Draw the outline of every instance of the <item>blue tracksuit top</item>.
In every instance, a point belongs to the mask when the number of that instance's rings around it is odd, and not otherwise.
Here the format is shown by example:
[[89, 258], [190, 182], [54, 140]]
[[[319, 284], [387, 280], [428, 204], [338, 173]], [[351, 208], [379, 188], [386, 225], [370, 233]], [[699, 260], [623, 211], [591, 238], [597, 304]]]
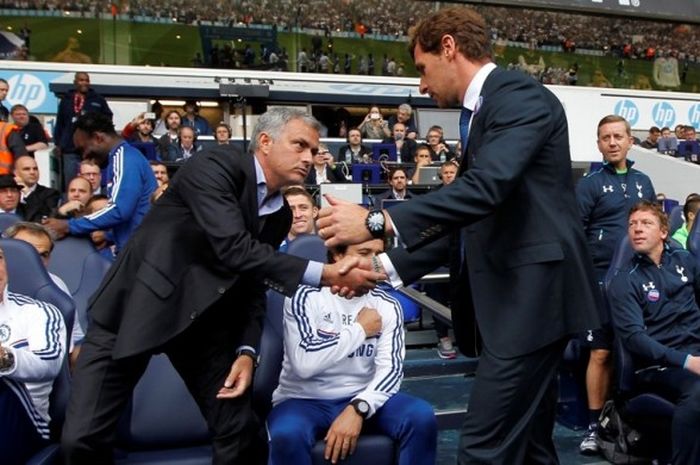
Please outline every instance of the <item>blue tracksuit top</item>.
[[608, 291], [612, 317], [616, 332], [622, 339], [623, 344], [642, 362], [642, 366], [656, 365], [682, 367], [688, 354], [700, 355], [700, 310], [696, 300], [700, 292], [700, 269], [694, 257], [687, 250], [666, 245], [658, 268], [646, 255], [636, 254], [627, 266], [618, 271], [611, 282]]
[[579, 180], [576, 190], [576, 195], [580, 213], [584, 226], [588, 245], [595, 267], [600, 270], [606, 270], [609, 266], [614, 252], [622, 237], [627, 233], [628, 215], [631, 207], [641, 200], [656, 201], [656, 195], [650, 178], [638, 170], [632, 168], [634, 162], [627, 160], [627, 173], [619, 176], [612, 165], [606, 163], [599, 169], [590, 173], [585, 177]]
[[128, 239], [142, 221], [150, 206], [150, 197], [158, 185], [147, 160], [137, 149], [123, 141], [110, 151], [107, 172], [107, 176], [109, 180], [107, 187], [109, 202], [105, 208], [87, 216], [69, 220], [70, 233], [74, 235], [84, 235], [97, 230], [112, 230], [117, 252], [124, 247]]

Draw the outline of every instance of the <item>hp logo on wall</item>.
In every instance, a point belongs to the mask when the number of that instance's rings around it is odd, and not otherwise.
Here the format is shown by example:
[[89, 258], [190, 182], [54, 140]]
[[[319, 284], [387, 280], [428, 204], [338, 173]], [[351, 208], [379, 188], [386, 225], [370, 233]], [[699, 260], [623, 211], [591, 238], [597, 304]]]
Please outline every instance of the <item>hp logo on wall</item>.
[[694, 126], [696, 130], [700, 130], [700, 104], [693, 104], [690, 108], [688, 115], [688, 119], [690, 124]]
[[8, 79], [10, 90], [6, 100], [12, 105], [21, 104], [27, 107], [29, 111], [39, 108], [45, 101], [47, 94], [47, 90], [42, 80], [32, 74], [26, 73], [19, 73], [12, 76]]
[[628, 99], [624, 99], [626, 100], [621, 100], [615, 105], [614, 110], [615, 114], [624, 118], [629, 122], [631, 126], [635, 126], [639, 119], [639, 111], [637, 105], [632, 101]]
[[652, 118], [655, 124], [660, 127], [669, 127], [673, 126], [676, 118], [676, 114], [675, 110], [673, 106], [667, 102], [659, 102], [653, 106], [652, 113]]

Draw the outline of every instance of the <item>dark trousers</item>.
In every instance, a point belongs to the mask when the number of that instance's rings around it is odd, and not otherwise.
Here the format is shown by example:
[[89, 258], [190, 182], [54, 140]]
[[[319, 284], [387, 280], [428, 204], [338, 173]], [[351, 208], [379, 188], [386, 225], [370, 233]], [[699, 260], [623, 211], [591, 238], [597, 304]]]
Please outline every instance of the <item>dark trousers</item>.
[[671, 425], [672, 445], [672, 464], [677, 465], [700, 465], [700, 376], [681, 368], [666, 368], [661, 370], [653, 369], [642, 371], [638, 376], [641, 391], [649, 390], [676, 404]]
[[24, 465], [32, 455], [48, 444], [47, 440], [43, 439], [32, 422], [26, 410], [23, 406], [19, 398], [1, 378], [0, 381], [0, 463], [7, 465]]
[[[241, 325], [231, 321], [227, 315], [236, 312], [210, 309], [184, 332], [170, 341], [162, 348], [184, 381], [203, 414], [213, 435], [213, 464], [254, 464], [259, 459], [254, 455], [265, 449], [264, 441], [259, 445], [259, 424], [251, 406], [250, 391], [238, 399], [216, 400], [216, 394], [222, 386], [234, 360]], [[97, 465], [113, 463], [112, 449], [116, 438], [117, 423], [135, 385], [145, 370], [151, 354], [144, 354], [116, 360], [111, 357], [117, 336], [93, 322], [88, 331], [78, 360], [63, 432], [62, 443], [67, 465]]]
[[499, 358], [485, 349], [481, 355], [470, 397], [467, 415], [461, 433], [458, 455], [458, 465], [482, 465], [559, 464], [552, 438], [557, 397], [555, 375], [563, 354], [567, 340], [560, 340], [530, 354], [510, 359]]

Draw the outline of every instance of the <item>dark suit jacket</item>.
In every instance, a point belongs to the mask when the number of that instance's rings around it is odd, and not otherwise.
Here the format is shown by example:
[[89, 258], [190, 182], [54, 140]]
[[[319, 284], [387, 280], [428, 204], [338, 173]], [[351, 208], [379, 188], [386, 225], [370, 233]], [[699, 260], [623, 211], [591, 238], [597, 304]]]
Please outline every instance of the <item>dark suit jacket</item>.
[[[347, 181], [342, 172], [341, 168], [338, 164], [333, 170], [328, 165], [326, 168], [326, 177], [330, 183], [346, 183]], [[318, 184], [316, 179], [317, 175], [315, 168], [312, 166], [304, 182], [307, 184], [313, 185]]]
[[50, 216], [54, 210], [58, 205], [61, 193], [54, 189], [40, 185], [37, 185], [35, 190], [25, 200], [25, 202], [18, 205], [18, 213], [23, 217], [25, 221], [40, 222], [43, 216]]
[[[414, 155], [417, 148], [417, 144], [414, 140], [406, 138], [403, 143], [400, 152], [401, 162], [406, 163], [410, 163], [414, 162]], [[396, 141], [392, 138], [387, 138], [382, 141], [387, 144], [394, 143], [395, 145]]]
[[[452, 184], [392, 208], [390, 215], [408, 249], [396, 249], [388, 253], [404, 282], [411, 282], [450, 259], [453, 294], [453, 324], [461, 351], [472, 355], [478, 345], [474, 316], [485, 347], [498, 357], [509, 358], [524, 355], [571, 334], [598, 326], [596, 283], [574, 197], [566, 118], [561, 104], [553, 94], [530, 78], [520, 73], [495, 69], [486, 80], [481, 93], [482, 103], [473, 118], [464, 162], [459, 175]], [[464, 237], [465, 262], [461, 260], [460, 237]], [[522, 141], [516, 148], [511, 141]]]
[[288, 296], [295, 292], [307, 266], [308, 261], [275, 252], [291, 225], [291, 215], [288, 206], [265, 218], [263, 228], [258, 215], [256, 178], [253, 156], [241, 154], [233, 145], [221, 145], [201, 152], [181, 167], [166, 192], [151, 209], [124, 249], [92, 299], [90, 314], [94, 321], [117, 335], [113, 357], [119, 358], [145, 352], [159, 347], [183, 331], [212, 306], [223, 306], [226, 311], [235, 312], [241, 336], [234, 344], [257, 347], [264, 313], [266, 288], [270, 287]]

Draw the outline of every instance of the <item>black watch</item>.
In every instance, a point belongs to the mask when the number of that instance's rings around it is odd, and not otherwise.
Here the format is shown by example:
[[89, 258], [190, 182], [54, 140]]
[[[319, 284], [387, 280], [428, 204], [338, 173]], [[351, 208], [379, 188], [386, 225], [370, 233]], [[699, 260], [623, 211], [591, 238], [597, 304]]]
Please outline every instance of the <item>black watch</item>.
[[237, 354], [239, 357], [244, 355], [249, 357], [253, 360], [254, 366], [254, 368], [257, 368], [259, 364], [259, 357], [256, 353], [255, 351], [248, 349], [241, 349]]
[[370, 411], [370, 406], [365, 400], [361, 399], [354, 399], [350, 404], [354, 409], [358, 415], [360, 415], [363, 419], [366, 418]]
[[366, 217], [365, 224], [372, 237], [375, 239], [383, 239], [385, 235], [385, 218], [382, 210], [371, 210]]

